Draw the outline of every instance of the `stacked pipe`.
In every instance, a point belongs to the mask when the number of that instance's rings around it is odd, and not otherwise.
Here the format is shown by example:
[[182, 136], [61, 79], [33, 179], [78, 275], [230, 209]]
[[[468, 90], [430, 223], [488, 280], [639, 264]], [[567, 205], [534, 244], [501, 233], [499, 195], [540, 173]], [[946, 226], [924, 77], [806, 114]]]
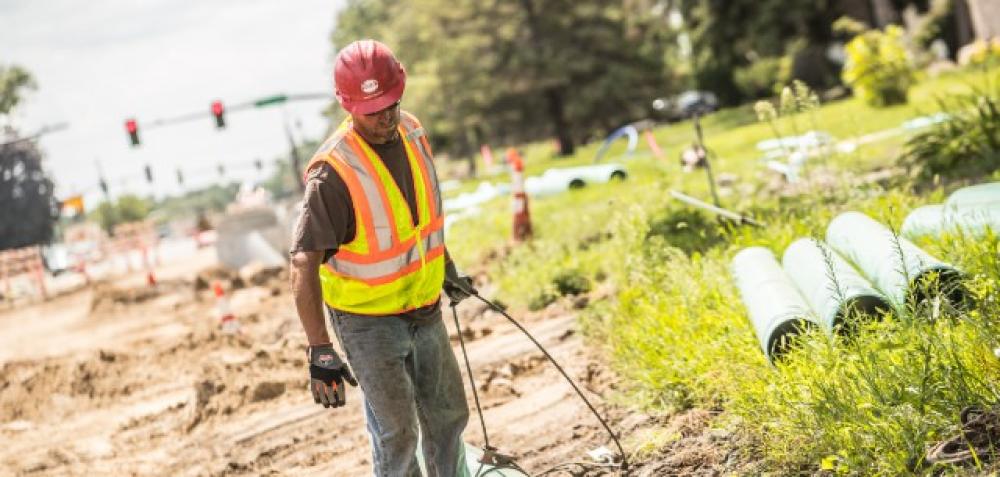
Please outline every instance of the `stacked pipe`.
[[747, 309], [764, 354], [771, 360], [778, 358], [788, 350], [791, 338], [816, 325], [816, 319], [809, 307], [792, 282], [783, 270], [771, 251], [763, 247], [751, 247], [743, 250], [734, 257], [731, 263], [731, 272], [734, 277], [742, 299]]
[[930, 255], [905, 238], [897, 235], [880, 223], [859, 212], [845, 212], [837, 217], [829, 224], [826, 238], [831, 247], [841, 253], [861, 270], [890, 301], [898, 309], [903, 309], [909, 305], [917, 305], [941, 291], [957, 302], [961, 300], [960, 273], [957, 268]]
[[783, 268], [777, 262], [770, 250], [762, 247], [750, 247], [739, 252], [731, 261], [731, 271], [765, 355], [772, 361], [786, 353], [790, 337], [812, 326], [819, 326], [829, 333], [850, 331], [855, 321], [863, 317], [879, 317], [894, 308], [902, 310], [911, 305], [918, 306], [932, 298], [942, 296], [956, 303], [965, 299], [960, 281], [962, 274], [957, 268], [932, 256], [878, 222], [859, 212], [844, 212], [828, 224], [825, 243], [815, 239], [800, 238], [788, 246], [783, 257]]
[[890, 305], [880, 292], [838, 253], [819, 240], [807, 238], [802, 238], [795, 241], [786, 248], [782, 261], [784, 270], [802, 293], [811, 307], [817, 314], [821, 325], [827, 330], [843, 329], [860, 316], [879, 316], [890, 311]]
[[1000, 231], [1000, 183], [995, 182], [976, 185], [960, 189], [951, 194], [943, 204], [934, 204], [916, 208], [906, 218], [901, 228], [901, 234], [910, 238], [916, 238], [924, 236], [937, 236], [945, 232], [956, 232], [979, 236], [987, 230]]

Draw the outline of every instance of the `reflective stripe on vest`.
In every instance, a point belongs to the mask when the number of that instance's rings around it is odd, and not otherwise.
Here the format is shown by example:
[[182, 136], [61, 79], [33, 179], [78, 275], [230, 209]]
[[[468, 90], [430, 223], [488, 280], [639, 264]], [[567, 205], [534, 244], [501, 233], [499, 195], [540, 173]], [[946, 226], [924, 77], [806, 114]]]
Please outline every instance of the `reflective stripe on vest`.
[[330, 164], [347, 185], [354, 207], [356, 230], [355, 239], [340, 248], [319, 270], [325, 302], [333, 308], [353, 313], [379, 315], [393, 314], [434, 303], [440, 294], [444, 271], [444, 218], [439, 185], [425, 132], [417, 120], [403, 111], [399, 128], [413, 181], [417, 210], [412, 212], [400, 189], [381, 159], [353, 129], [348, 118], [324, 144], [310, 162], [305, 173], [322, 161]]
[[[415, 243], [407, 250], [398, 256], [379, 261], [368, 263], [361, 263], [342, 260], [330, 260], [327, 264], [331, 272], [342, 276], [354, 278], [373, 285], [383, 283], [388, 279], [398, 277], [401, 271], [420, 263], [421, 255], [419, 246]], [[444, 235], [443, 230], [438, 230], [431, 233], [423, 240], [424, 246], [424, 255], [428, 257], [443, 253], [444, 245]]]
[[[364, 162], [368, 159], [361, 159], [346, 141], [342, 141], [334, 147], [333, 151], [339, 155], [352, 170], [364, 193], [365, 200], [369, 205], [373, 213], [365, 215], [365, 218], [371, 217], [370, 223], [366, 223], [371, 241], [374, 245], [373, 249], [377, 251], [389, 251], [392, 247], [392, 236], [393, 224], [391, 224], [389, 215], [381, 211], [388, 210], [390, 206], [386, 199], [380, 191], [382, 187], [377, 181], [377, 177], [373, 177], [366, 168]], [[337, 171], [343, 178], [346, 174], [341, 170]], [[352, 195], [352, 200], [356, 200]]]

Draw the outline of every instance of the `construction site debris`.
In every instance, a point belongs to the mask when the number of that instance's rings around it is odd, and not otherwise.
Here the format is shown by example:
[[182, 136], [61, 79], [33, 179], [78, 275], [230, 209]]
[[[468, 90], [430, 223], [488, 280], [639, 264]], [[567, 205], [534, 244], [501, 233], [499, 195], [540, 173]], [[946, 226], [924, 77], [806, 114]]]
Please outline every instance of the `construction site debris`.
[[234, 290], [243, 288], [247, 285], [240, 276], [238, 272], [219, 266], [213, 266], [201, 270], [197, 272], [194, 282], [194, 287], [196, 291], [207, 290], [211, 288], [215, 282], [220, 282], [226, 283], [229, 289]]
[[261, 286], [270, 285], [272, 280], [276, 280], [287, 281], [287, 276], [284, 272], [288, 269], [283, 265], [273, 265], [269, 266], [259, 262], [253, 262], [239, 269], [238, 275], [244, 283], [253, 286]]
[[217, 225], [217, 234], [216, 249], [219, 261], [226, 268], [237, 270], [253, 262], [258, 262], [266, 266], [281, 266], [287, 262], [287, 252], [290, 243], [291, 215], [282, 208], [262, 206], [236, 210], [227, 214]]
[[181, 290], [190, 289], [190, 283], [183, 280], [163, 280], [152, 286], [147, 284], [139, 285], [120, 285], [107, 282], [99, 282], [94, 285], [91, 300], [91, 311], [95, 312], [115, 308], [120, 308], [126, 305], [140, 303]]

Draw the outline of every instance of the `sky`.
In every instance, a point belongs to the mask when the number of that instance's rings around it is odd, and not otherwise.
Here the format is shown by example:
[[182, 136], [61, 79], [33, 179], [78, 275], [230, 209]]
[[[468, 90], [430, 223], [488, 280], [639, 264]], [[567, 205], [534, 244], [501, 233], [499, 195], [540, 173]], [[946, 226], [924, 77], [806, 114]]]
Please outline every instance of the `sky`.
[[[0, 0], [0, 65], [17, 64], [30, 71], [39, 88], [27, 94], [14, 116], [14, 125], [23, 133], [31, 133], [46, 125], [67, 122], [70, 128], [43, 136], [38, 143], [44, 154], [44, 166], [54, 178], [60, 198], [83, 192], [89, 210], [100, 200], [98, 164], [108, 180], [112, 195], [132, 193], [162, 197], [221, 181], [217, 164], [225, 164], [225, 181], [259, 179], [269, 175], [275, 160], [286, 157], [289, 148], [283, 125], [289, 123], [296, 138], [322, 139], [329, 122], [320, 113], [329, 103], [325, 100], [291, 103], [281, 106], [227, 113], [225, 130], [217, 130], [209, 108], [213, 99], [231, 105], [281, 93], [332, 93], [332, 59], [336, 52], [329, 39], [341, 0], [143, 0], [102, 0], [87, 2], [76, 0]], [[145, 130], [142, 123], [203, 110], [204, 118], [187, 123]], [[131, 148], [123, 122], [130, 117], [138, 119], [142, 146]], [[143, 170], [147, 163], [153, 168], [154, 184], [147, 184]], [[266, 164], [261, 175], [253, 167], [255, 158]], [[176, 169], [184, 171], [184, 189], [177, 182]]]

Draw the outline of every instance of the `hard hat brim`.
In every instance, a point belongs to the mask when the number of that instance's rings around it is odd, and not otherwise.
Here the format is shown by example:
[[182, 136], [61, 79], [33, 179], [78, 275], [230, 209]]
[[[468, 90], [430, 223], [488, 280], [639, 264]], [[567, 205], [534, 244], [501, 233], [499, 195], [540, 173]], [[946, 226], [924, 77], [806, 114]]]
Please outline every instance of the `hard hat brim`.
[[401, 99], [405, 86], [405, 81], [398, 81], [396, 85], [381, 95], [377, 97], [362, 101], [346, 101], [341, 97], [341, 104], [344, 109], [353, 114], [371, 114], [382, 110], [390, 106]]

